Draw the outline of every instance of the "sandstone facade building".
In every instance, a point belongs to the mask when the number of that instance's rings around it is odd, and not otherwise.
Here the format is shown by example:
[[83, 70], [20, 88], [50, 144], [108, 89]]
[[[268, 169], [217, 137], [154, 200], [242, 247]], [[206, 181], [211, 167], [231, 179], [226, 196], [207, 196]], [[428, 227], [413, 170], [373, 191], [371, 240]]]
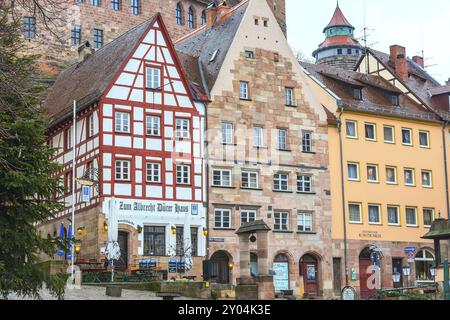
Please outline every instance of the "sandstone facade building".
[[[232, 9], [221, 7], [216, 8], [221, 14], [219, 19], [208, 20], [206, 26], [179, 40], [176, 44], [177, 50], [196, 57], [204, 68], [204, 79], [211, 101], [207, 107], [207, 115], [208, 207], [209, 227], [208, 256], [212, 264], [212, 276], [217, 282], [236, 284], [236, 279], [241, 277], [239, 262], [241, 257], [239, 239], [236, 232], [242, 224], [262, 219], [270, 228], [268, 244], [268, 257], [261, 257], [270, 261], [270, 268], [275, 271], [274, 281], [275, 291], [292, 290], [296, 296], [328, 296], [332, 295], [331, 251], [331, 220], [328, 163], [328, 146], [326, 113], [305, 85], [305, 77], [268, 5], [261, 0], [246, 1]], [[251, 272], [254, 277], [260, 273], [257, 267], [258, 255], [255, 244], [251, 244]]]

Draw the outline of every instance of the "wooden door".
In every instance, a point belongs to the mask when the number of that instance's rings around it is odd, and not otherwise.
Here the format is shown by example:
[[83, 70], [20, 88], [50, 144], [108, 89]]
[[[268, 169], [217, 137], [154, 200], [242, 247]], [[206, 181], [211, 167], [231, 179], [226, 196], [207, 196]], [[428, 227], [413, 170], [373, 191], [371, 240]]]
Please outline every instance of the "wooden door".
[[319, 279], [318, 264], [317, 259], [311, 256], [303, 257], [301, 264], [303, 271], [302, 273], [304, 282], [305, 291], [305, 295], [315, 297], [319, 296]]
[[341, 262], [341, 258], [333, 258], [333, 286], [335, 295], [340, 296], [342, 288], [342, 273]]
[[116, 269], [122, 270], [126, 270], [128, 267], [128, 234], [127, 232], [119, 231], [118, 236], [118, 242], [120, 247], [121, 255], [120, 259], [119, 260], [114, 262]]
[[211, 278], [220, 284], [228, 284], [230, 280], [229, 272], [229, 259], [228, 257], [225, 253], [221, 252], [216, 252], [211, 258]]
[[374, 289], [369, 289], [367, 283], [368, 278], [372, 275], [367, 273], [367, 271], [370, 266], [372, 266], [372, 263], [370, 259], [360, 259], [359, 262], [360, 287], [360, 298], [363, 299], [369, 299], [374, 293]]

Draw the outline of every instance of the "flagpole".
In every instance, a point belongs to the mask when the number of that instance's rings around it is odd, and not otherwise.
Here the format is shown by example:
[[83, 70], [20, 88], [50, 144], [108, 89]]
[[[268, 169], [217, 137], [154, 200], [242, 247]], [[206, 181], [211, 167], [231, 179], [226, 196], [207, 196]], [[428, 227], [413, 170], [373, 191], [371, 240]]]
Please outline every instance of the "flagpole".
[[[75, 234], [75, 213], [76, 191], [76, 113], [77, 105], [75, 99], [73, 102], [73, 118], [72, 141], [72, 238]], [[71, 249], [71, 270], [72, 282], [74, 279], [74, 247], [72, 239], [70, 239]]]

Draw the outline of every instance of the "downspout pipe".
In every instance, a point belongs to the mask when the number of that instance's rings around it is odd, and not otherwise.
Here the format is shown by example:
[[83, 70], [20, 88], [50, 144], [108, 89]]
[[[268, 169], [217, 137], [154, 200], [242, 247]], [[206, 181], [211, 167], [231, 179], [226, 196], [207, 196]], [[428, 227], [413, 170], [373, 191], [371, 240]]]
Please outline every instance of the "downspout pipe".
[[342, 200], [343, 225], [344, 239], [344, 254], [345, 276], [345, 281], [347, 287], [350, 283], [349, 280], [349, 274], [348, 253], [348, 249], [347, 226], [347, 217], [346, 202], [345, 191], [344, 168], [343, 146], [342, 129], [342, 118], [344, 111], [344, 104], [341, 100], [337, 100], [337, 104], [339, 109], [338, 128], [339, 136], [340, 161], [341, 185], [342, 197], [341, 202]]
[[445, 178], [446, 194], [446, 198], [447, 216], [450, 220], [450, 209], [449, 188], [449, 183], [448, 162], [447, 155], [446, 134], [446, 130], [449, 124], [449, 120], [446, 120], [443, 125], [442, 134], [443, 142], [444, 162]]

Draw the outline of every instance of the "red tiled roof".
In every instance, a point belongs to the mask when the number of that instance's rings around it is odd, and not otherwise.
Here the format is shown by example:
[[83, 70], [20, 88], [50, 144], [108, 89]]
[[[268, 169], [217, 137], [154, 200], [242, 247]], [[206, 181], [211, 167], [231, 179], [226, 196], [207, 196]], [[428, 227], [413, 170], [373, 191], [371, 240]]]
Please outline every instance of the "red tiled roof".
[[360, 46], [359, 42], [355, 39], [349, 36], [337, 36], [333, 37], [327, 37], [323, 43], [318, 47], [322, 48], [326, 48], [329, 47], [347, 45], [356, 46], [360, 47]]
[[339, 6], [339, 4], [336, 8], [336, 9], [331, 20], [325, 29], [336, 26], [348, 26], [354, 28], [346, 18], [342, 12]]

